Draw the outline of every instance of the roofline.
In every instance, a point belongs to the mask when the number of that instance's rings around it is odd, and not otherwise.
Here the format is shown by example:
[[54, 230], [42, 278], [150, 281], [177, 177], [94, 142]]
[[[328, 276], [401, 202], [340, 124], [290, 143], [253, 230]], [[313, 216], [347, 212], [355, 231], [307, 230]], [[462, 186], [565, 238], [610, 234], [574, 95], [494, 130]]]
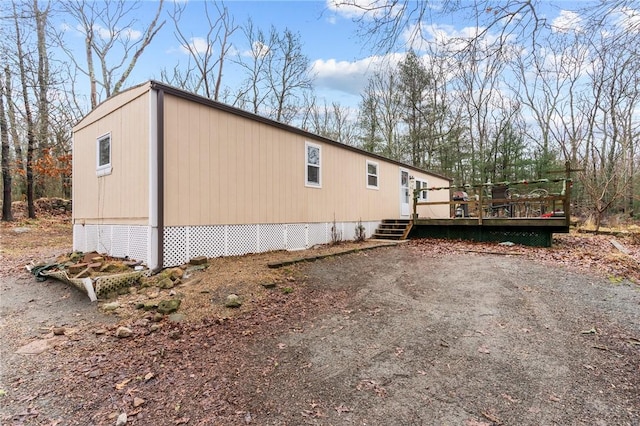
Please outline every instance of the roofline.
[[267, 118], [205, 97], [155, 80], [149, 80], [150, 88], [156, 90], [163, 90], [165, 93], [217, 109], [275, 127], [338, 147], [345, 149], [406, 168], [424, 173], [452, 182], [453, 179], [440, 174], [429, 171], [401, 162], [342, 143], [333, 140], [302, 129]]

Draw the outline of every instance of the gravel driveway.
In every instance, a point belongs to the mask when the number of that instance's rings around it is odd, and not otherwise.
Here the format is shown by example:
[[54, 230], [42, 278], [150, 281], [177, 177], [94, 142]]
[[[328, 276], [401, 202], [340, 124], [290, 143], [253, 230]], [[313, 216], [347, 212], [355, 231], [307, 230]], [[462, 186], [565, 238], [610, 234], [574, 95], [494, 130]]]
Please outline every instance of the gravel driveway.
[[[102, 315], [82, 296], [56, 282], [40, 286], [34, 295], [32, 278], [4, 276], [0, 294], [3, 370], [0, 379], [0, 419], [3, 424], [115, 425], [118, 413], [128, 413], [128, 425], [305, 425], [640, 425], [640, 287], [628, 281], [608, 280], [523, 257], [485, 253], [438, 253], [438, 247], [410, 243], [300, 264], [286, 271], [288, 291], [276, 288], [246, 313], [231, 319], [212, 318], [199, 324], [163, 322], [157, 331], [150, 332], [148, 321], [139, 320], [132, 324], [134, 336], [128, 340], [113, 337], [116, 317]], [[67, 337], [52, 349], [35, 356], [14, 354], [17, 347], [48, 332], [55, 326], [67, 325]]]

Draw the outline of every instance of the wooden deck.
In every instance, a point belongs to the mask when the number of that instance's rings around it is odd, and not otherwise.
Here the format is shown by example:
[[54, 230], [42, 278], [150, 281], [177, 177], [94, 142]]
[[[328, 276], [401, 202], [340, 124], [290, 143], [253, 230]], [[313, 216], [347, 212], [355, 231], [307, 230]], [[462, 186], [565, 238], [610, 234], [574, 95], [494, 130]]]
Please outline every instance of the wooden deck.
[[[489, 192], [497, 183], [488, 188], [487, 184], [473, 186], [441, 188], [421, 188], [414, 191], [413, 225], [409, 237], [430, 237], [502, 242], [506, 241], [533, 246], [550, 246], [553, 239], [553, 233], [568, 233], [570, 226], [570, 195], [571, 181], [566, 179], [536, 181], [539, 185], [534, 189], [530, 189], [531, 182], [512, 183], [510, 187], [502, 183], [502, 190], [498, 196]], [[419, 206], [432, 206], [446, 204], [450, 206], [451, 218], [439, 218], [419, 217]], [[427, 190], [447, 190], [451, 192], [450, 201], [440, 202], [418, 202], [417, 193]], [[540, 186], [549, 183], [562, 184], [561, 192], [551, 193]], [[466, 194], [470, 188], [474, 193]]]

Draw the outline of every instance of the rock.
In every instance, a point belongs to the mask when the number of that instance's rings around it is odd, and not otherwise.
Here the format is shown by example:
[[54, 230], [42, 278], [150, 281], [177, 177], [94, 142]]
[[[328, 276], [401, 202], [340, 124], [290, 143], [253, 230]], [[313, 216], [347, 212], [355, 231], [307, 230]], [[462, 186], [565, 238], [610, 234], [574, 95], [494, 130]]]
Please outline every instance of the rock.
[[232, 308], [237, 308], [241, 306], [242, 302], [239, 296], [235, 294], [231, 294], [227, 296], [225, 303], [225, 307]]
[[174, 268], [173, 268], [168, 271], [171, 279], [175, 281], [175, 280], [183, 278], [184, 272], [181, 268], [176, 268], [178, 267]]
[[185, 317], [185, 315], [180, 313], [174, 313], [170, 315], [169, 315], [168, 319], [170, 322], [177, 323], [184, 321]]
[[162, 321], [164, 317], [164, 315], [160, 313], [157, 313], [152, 317], [152, 321], [157, 322], [155, 323]]
[[157, 309], [158, 313], [165, 314], [169, 314], [174, 312], [177, 311], [181, 303], [182, 302], [178, 299], [171, 299], [167, 300], [164, 300], [159, 303]]
[[64, 335], [66, 331], [67, 330], [63, 327], [57, 327], [53, 328], [53, 334], [57, 336]]
[[173, 281], [169, 278], [168, 277], [161, 280], [157, 283], [157, 286], [162, 289], [170, 289], [174, 287], [175, 285]]
[[189, 263], [192, 265], [202, 265], [207, 264], [208, 260], [207, 257], [203, 256], [199, 256], [191, 259]]
[[168, 337], [174, 340], [178, 340], [181, 336], [183, 334], [179, 331], [181, 330], [172, 330], [168, 333]]
[[144, 404], [146, 401], [143, 399], [138, 397], [134, 397], [133, 404], [134, 408], [137, 408]]
[[116, 421], [116, 426], [122, 426], [126, 425], [127, 421], [127, 414], [125, 413], [121, 413], [118, 417]]
[[97, 370], [93, 370], [88, 373], [87, 372], [87, 377], [92, 378], [96, 378], [102, 376], [102, 371], [99, 369], [95, 369]]
[[103, 329], [97, 329], [96, 331], [95, 329], [95, 334], [98, 335], [103, 335], [107, 333], [107, 330]]
[[153, 302], [147, 302], [143, 304], [143, 309], [146, 311], [154, 310], [157, 309], [158, 305], [157, 303]]
[[121, 263], [117, 262], [107, 262], [109, 263], [105, 263], [100, 269], [100, 272], [107, 273], [115, 273], [127, 271], [130, 269], [125, 265]]
[[113, 302], [107, 303], [102, 306], [103, 310], [106, 311], [113, 311], [117, 309], [121, 306], [119, 302], [115, 301]]
[[82, 252], [79, 252], [75, 251], [77, 252], [72, 252], [69, 256], [69, 260], [73, 262], [76, 262], [80, 260], [83, 256]]
[[143, 318], [138, 320], [133, 324], [136, 326], [142, 327], [146, 327], [149, 323], [149, 320], [145, 318]]
[[277, 287], [275, 282], [265, 282], [261, 284], [264, 288], [269, 289]]
[[131, 329], [127, 327], [121, 326], [116, 330], [116, 337], [121, 338], [126, 338], [132, 336], [133, 333]]
[[160, 329], [161, 327], [161, 325], [156, 323], [157, 324], [151, 324], [153, 325], [149, 326], [149, 330], [150, 332], [154, 332]]

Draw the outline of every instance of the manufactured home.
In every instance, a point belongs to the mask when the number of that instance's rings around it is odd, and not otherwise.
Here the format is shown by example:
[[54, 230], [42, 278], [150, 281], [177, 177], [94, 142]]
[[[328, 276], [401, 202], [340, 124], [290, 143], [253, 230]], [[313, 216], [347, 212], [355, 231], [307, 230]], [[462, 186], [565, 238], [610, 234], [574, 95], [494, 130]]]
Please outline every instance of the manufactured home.
[[[82, 119], [73, 129], [73, 250], [92, 251], [144, 261], [150, 269], [180, 265], [197, 256], [216, 257], [277, 250], [295, 250], [331, 242], [332, 228], [338, 231], [345, 240], [353, 238], [360, 222], [370, 237], [383, 219], [410, 218], [412, 211], [411, 186], [449, 186], [447, 178], [369, 153], [257, 115], [154, 81], [149, 81], [109, 98]], [[422, 207], [420, 214], [424, 217], [449, 217], [449, 206]], [[449, 191], [423, 191], [421, 197], [430, 197], [430, 201], [449, 201]]]

